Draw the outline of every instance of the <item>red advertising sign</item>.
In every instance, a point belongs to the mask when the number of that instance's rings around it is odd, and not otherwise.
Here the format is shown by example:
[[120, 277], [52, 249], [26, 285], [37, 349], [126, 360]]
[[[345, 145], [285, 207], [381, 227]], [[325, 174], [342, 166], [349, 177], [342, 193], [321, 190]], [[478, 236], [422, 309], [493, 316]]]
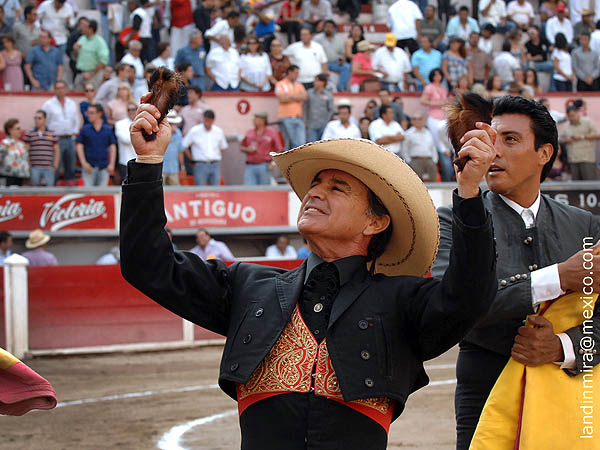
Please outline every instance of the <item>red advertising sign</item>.
[[288, 191], [223, 191], [221, 192], [165, 192], [165, 209], [169, 227], [174, 228], [215, 227], [246, 227], [269, 226], [288, 226]]
[[76, 193], [61, 195], [0, 195], [0, 226], [4, 229], [9, 229], [13, 231], [28, 231], [39, 228], [49, 231], [57, 231], [69, 229], [101, 229], [114, 230], [116, 226], [115, 221], [115, 195], [92, 195]]

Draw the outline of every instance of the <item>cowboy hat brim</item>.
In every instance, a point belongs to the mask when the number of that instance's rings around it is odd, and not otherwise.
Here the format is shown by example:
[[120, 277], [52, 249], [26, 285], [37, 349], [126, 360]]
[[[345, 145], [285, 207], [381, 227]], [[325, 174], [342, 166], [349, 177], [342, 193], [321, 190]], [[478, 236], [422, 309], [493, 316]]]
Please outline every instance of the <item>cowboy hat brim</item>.
[[428, 272], [436, 256], [439, 240], [439, 219], [433, 202], [424, 184], [412, 169], [400, 158], [386, 149], [370, 141], [362, 139], [332, 139], [310, 143], [280, 154], [271, 153], [273, 159], [301, 201], [308, 191], [315, 176], [323, 170], [332, 169], [340, 170], [350, 174], [362, 182], [374, 192], [390, 213], [393, 229], [393, 233], [384, 253], [376, 260], [376, 272], [392, 276], [401, 275], [410, 275], [423, 276]]
[[46, 234], [44, 234], [42, 239], [38, 241], [34, 242], [29, 239], [27, 240], [25, 244], [26, 248], [31, 249], [33, 249], [41, 246], [45, 244], [50, 240], [50, 236]]

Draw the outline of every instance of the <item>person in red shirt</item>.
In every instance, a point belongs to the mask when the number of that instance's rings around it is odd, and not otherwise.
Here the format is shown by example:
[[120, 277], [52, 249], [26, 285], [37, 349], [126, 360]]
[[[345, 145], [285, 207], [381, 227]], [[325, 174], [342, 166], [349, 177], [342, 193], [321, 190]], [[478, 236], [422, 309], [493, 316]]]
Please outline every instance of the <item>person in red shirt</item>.
[[248, 131], [241, 143], [240, 148], [247, 156], [244, 180], [244, 185], [268, 185], [271, 181], [271, 172], [274, 167], [270, 153], [273, 152], [279, 153], [284, 149], [279, 134], [273, 129], [267, 126], [268, 120], [267, 112], [257, 112], [254, 117], [254, 128]]
[[194, 26], [193, 14], [190, 0], [170, 0], [171, 20], [171, 34], [170, 41], [172, 54], [176, 55], [178, 50], [188, 44], [190, 33]]

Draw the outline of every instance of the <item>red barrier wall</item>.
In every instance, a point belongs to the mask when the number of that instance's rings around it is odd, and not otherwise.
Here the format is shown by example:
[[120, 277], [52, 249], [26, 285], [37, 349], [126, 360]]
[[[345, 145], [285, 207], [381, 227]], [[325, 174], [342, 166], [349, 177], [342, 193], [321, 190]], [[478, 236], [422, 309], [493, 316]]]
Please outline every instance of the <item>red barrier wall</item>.
[[[29, 269], [29, 348], [35, 350], [136, 343], [177, 341], [182, 339], [182, 320], [152, 301], [128, 284], [122, 277], [118, 266], [59, 266], [55, 267], [33, 267]], [[269, 265], [290, 269], [298, 266], [302, 261], [261, 261], [260, 264]], [[221, 336], [196, 326], [195, 339], [215, 339]], [[3, 294], [0, 298], [0, 323], [4, 329]], [[5, 346], [5, 332], [0, 335], [0, 346]]]

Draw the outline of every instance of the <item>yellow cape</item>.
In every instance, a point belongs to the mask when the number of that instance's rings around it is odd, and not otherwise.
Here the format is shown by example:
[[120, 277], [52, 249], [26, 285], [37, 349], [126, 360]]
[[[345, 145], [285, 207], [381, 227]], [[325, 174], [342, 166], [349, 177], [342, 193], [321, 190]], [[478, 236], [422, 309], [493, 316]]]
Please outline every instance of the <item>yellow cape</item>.
[[[600, 365], [577, 376], [569, 376], [558, 365], [550, 363], [537, 367], [527, 367], [511, 358], [498, 379], [487, 400], [469, 450], [583, 450], [600, 449]], [[555, 333], [561, 333], [584, 322], [583, 310], [588, 308], [582, 299], [583, 293], [573, 293], [562, 296], [551, 305], [542, 315], [553, 324]], [[589, 435], [590, 430], [594, 435], [590, 438], [580, 438]], [[593, 298], [594, 304], [598, 294], [593, 294]], [[540, 311], [545, 309], [541, 304]]]

